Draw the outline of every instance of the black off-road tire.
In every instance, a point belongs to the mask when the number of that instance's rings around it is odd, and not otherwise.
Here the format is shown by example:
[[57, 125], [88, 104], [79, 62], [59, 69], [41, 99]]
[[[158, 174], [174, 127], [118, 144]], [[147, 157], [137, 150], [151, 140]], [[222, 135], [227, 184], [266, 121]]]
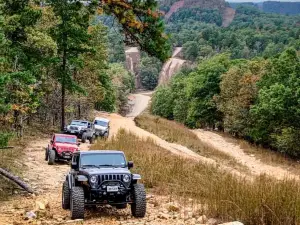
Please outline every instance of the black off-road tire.
[[46, 148], [45, 151], [45, 161], [48, 161], [49, 151], [48, 153], [48, 148]]
[[48, 165], [54, 165], [56, 156], [56, 152], [53, 150], [49, 150], [48, 161]]
[[87, 138], [87, 137], [86, 133], [83, 133], [81, 138], [81, 142], [84, 143], [86, 142]]
[[118, 204], [120, 205], [116, 205], [116, 209], [126, 209], [127, 208], [127, 204]]
[[70, 206], [71, 212], [71, 218], [72, 220], [77, 219], [84, 219], [84, 207], [85, 209], [84, 202], [84, 191], [82, 187], [73, 187], [71, 191], [71, 202]]
[[68, 185], [68, 181], [66, 181], [68, 180], [64, 181], [62, 189], [62, 208], [65, 209], [70, 209], [70, 190]]
[[133, 187], [133, 202], [131, 205], [131, 211], [133, 216], [137, 218], [142, 218], [145, 216], [146, 212], [146, 194], [145, 189], [143, 184], [134, 184]]
[[89, 140], [90, 144], [94, 144], [96, 137], [95, 139], [95, 135], [93, 135], [93, 136], [89, 138]]
[[109, 133], [107, 132], [105, 133], [104, 133], [103, 137], [105, 140], [108, 139], [109, 135]]

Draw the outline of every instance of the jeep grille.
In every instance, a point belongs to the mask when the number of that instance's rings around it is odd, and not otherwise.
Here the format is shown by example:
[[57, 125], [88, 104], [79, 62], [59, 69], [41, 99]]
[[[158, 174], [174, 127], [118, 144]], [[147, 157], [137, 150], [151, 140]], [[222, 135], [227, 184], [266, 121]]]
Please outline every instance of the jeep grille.
[[70, 126], [70, 129], [73, 130], [78, 130], [78, 127], [72, 126]]
[[116, 181], [121, 181], [123, 180], [123, 176], [125, 175], [121, 174], [111, 174], [109, 175], [100, 175], [100, 178], [101, 182], [106, 181], [114, 181], [118, 180]]

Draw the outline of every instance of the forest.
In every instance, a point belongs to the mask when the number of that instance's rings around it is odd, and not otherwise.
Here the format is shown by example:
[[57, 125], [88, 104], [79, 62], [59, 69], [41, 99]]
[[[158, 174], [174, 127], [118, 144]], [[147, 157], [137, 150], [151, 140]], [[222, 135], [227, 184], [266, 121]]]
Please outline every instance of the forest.
[[286, 15], [299, 15], [300, 13], [300, 4], [299, 2], [291, 1], [284, 2], [280, 1], [267, 1], [255, 3], [248, 1], [250, 2], [240, 3], [229, 2], [230, 7], [235, 8], [239, 7], [241, 5], [250, 5], [254, 6], [258, 8], [264, 12], [269, 13], [276, 13]]
[[[95, 109], [111, 112], [115, 111], [123, 113], [127, 110], [127, 96], [134, 88], [134, 78], [124, 67], [124, 45], [138, 45], [150, 55], [162, 61], [168, 57], [169, 46], [159, 14], [156, 10], [156, 2], [150, 1], [142, 5], [138, 2], [124, 3], [120, 1], [105, 1], [101, 4], [95, 0], [85, 4], [80, 1], [56, 0], [49, 0], [42, 3], [30, 0], [7, 1], [1, 0], [0, 5], [0, 128], [0, 145], [5, 146], [9, 137], [14, 133], [19, 137], [23, 136], [25, 126], [33, 124], [43, 124], [43, 127], [51, 127], [63, 129], [69, 120], [75, 118], [87, 119], [91, 111]], [[114, 18], [117, 29], [114, 31], [98, 18], [106, 15]], [[118, 46], [121, 50], [114, 52]]]
[[209, 23], [199, 23], [189, 14], [188, 25], [181, 20], [182, 12], [178, 12], [179, 18], [167, 24], [167, 31], [173, 35], [171, 39], [174, 46], [182, 46], [185, 59], [193, 62], [193, 66], [184, 68], [174, 76], [169, 85], [159, 86], [152, 100], [151, 113], [185, 124], [192, 128], [210, 128], [225, 131], [235, 136], [295, 157], [300, 157], [299, 139], [300, 135], [299, 112], [300, 52], [300, 30], [299, 25], [300, 17], [292, 17], [263, 13], [254, 7], [248, 6], [242, 6], [237, 9], [237, 14], [231, 25], [227, 28], [223, 28], [217, 25], [217, 22]]

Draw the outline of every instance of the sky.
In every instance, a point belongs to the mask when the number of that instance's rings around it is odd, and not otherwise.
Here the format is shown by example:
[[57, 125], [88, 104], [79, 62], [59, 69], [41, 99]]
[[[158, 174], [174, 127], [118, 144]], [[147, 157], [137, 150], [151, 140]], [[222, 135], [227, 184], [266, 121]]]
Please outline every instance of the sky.
[[[225, 1], [232, 2], [263, 2], [263, 0], [227, 0]], [[274, 1], [289, 2], [300, 2], [300, 0], [271, 0]]]

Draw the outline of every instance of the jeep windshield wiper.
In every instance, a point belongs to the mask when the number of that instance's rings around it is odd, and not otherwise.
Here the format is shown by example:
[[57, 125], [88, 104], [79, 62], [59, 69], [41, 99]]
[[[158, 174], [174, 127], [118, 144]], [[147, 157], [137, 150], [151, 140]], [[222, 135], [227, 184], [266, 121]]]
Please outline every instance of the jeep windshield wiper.
[[99, 168], [99, 166], [97, 165], [83, 165], [80, 167], [84, 168], [88, 167], [92, 167]]
[[117, 165], [105, 164], [101, 164], [103, 165], [99, 165], [99, 167], [103, 166], [104, 167], [111, 167], [116, 168], [123, 167], [121, 168], [125, 167], [121, 165]]

